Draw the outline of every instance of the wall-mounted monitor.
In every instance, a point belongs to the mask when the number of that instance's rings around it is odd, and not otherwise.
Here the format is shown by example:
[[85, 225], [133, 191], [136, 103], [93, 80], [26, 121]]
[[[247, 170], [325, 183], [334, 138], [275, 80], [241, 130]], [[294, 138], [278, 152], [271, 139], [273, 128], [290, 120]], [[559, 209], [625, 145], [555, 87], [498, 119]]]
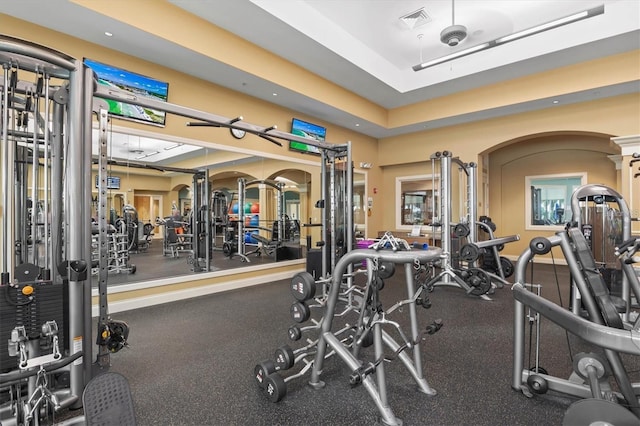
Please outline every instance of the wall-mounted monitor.
[[[318, 141], [325, 141], [326, 132], [326, 128], [318, 125], [303, 121], [294, 117], [292, 120], [291, 133], [298, 136], [312, 138]], [[290, 150], [295, 151], [319, 155], [321, 153], [318, 147], [306, 143], [295, 141], [290, 141], [289, 146]]]
[[[118, 176], [108, 176], [107, 179], [107, 189], [120, 189], [120, 177]], [[95, 185], [98, 189], [100, 180], [98, 175], [96, 175], [95, 178]]]
[[[137, 96], [150, 98], [166, 102], [168, 94], [168, 83], [89, 59], [85, 58], [83, 63], [87, 66], [96, 74], [99, 84], [116, 87], [121, 90], [133, 93]], [[166, 119], [166, 112], [118, 101], [110, 100], [105, 100], [109, 106], [109, 114], [116, 117], [159, 126], [164, 126]]]

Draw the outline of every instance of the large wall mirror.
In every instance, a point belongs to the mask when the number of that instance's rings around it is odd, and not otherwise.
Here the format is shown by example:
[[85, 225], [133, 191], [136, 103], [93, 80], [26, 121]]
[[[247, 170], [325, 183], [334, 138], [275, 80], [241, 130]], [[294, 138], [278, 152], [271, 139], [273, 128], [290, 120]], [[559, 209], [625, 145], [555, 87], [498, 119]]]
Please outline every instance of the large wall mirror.
[[[322, 214], [315, 206], [320, 196], [320, 158], [313, 156], [294, 160], [286, 155], [268, 157], [256, 152], [177, 138], [169, 138], [152, 133], [114, 126], [108, 135], [107, 200], [108, 222], [115, 227], [110, 235], [110, 261], [108, 279], [109, 285], [136, 283], [196, 274], [189, 257], [189, 249], [194, 237], [189, 232], [187, 219], [193, 214], [192, 198], [193, 174], [183, 171], [207, 169], [208, 173], [212, 227], [211, 272], [271, 264], [279, 260], [272, 255], [269, 242], [277, 231], [278, 207], [280, 203], [292, 225], [285, 244], [299, 247], [303, 259], [307, 240], [317, 241], [321, 239], [319, 227], [303, 226], [310, 223], [320, 223]], [[354, 221], [356, 233], [366, 234], [366, 173], [355, 171], [354, 176]], [[237, 220], [242, 213], [246, 230], [244, 258], [229, 253], [224, 243], [238, 238], [228, 233], [228, 224]], [[127, 253], [122, 246], [120, 225], [134, 213], [138, 228], [136, 245], [127, 237]], [[98, 218], [97, 185], [93, 186], [92, 220]], [[243, 206], [239, 205], [240, 178], [244, 181]], [[93, 154], [96, 159], [98, 152], [97, 131], [94, 131]], [[91, 278], [96, 286], [98, 272], [95, 268]], [[97, 168], [94, 164], [92, 182], [96, 180]]]

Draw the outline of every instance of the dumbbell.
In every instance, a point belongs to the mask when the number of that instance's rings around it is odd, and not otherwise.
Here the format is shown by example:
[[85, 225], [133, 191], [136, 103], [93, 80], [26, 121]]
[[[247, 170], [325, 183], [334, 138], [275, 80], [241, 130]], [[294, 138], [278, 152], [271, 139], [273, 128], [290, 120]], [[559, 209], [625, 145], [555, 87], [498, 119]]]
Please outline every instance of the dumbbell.
[[263, 388], [266, 386], [266, 377], [278, 371], [291, 369], [295, 362], [295, 352], [287, 345], [283, 345], [275, 351], [274, 357], [275, 361], [267, 359], [257, 364], [254, 368], [254, 376], [259, 386]]
[[[284, 378], [277, 371], [289, 369], [296, 363], [295, 355], [309, 351], [308, 347], [299, 348], [294, 351], [287, 344], [275, 350], [275, 354], [276, 362], [261, 363], [256, 366], [255, 372], [255, 376], [258, 383], [263, 388], [265, 393], [272, 402], [278, 402], [286, 395], [287, 389], [286, 382], [292, 379], [299, 377], [305, 370], [304, 368], [300, 373]], [[311, 367], [308, 362], [306, 368]], [[268, 370], [270, 367], [273, 371]]]
[[298, 301], [303, 302], [311, 299], [315, 296], [316, 292], [316, 282], [313, 276], [309, 273], [305, 271], [295, 274], [291, 281], [291, 292], [294, 298]]
[[299, 327], [295, 325], [292, 326], [288, 328], [288, 333], [289, 339], [293, 341], [297, 341], [301, 339], [303, 333], [309, 330], [311, 330], [318, 329], [320, 325], [319, 326], [319, 323], [316, 324], [304, 327]]
[[286, 380], [276, 372], [274, 372], [266, 377], [264, 381], [264, 391], [268, 398], [274, 403], [278, 402], [285, 396], [287, 391]]
[[299, 301], [292, 304], [290, 308], [290, 313], [292, 318], [295, 322], [300, 323], [306, 322], [310, 318], [311, 314], [309, 306], [303, 301]]
[[328, 279], [320, 279], [316, 281], [310, 273], [306, 272], [298, 272], [291, 280], [291, 294], [296, 301], [303, 302], [313, 299], [326, 284], [332, 280]]

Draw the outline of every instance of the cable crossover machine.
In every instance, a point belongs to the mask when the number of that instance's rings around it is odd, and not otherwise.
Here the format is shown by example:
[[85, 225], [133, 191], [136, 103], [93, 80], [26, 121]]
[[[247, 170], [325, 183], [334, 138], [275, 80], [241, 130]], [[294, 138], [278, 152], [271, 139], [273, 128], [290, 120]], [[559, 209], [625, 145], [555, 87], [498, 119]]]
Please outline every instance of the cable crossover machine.
[[[433, 279], [434, 286], [449, 286], [461, 288], [468, 294], [479, 296], [485, 300], [491, 300], [488, 295], [496, 285], [501, 287], [507, 284], [498, 251], [498, 247], [511, 242], [519, 240], [519, 235], [514, 235], [495, 238], [492, 231], [485, 223], [476, 221], [477, 213], [477, 163], [464, 163], [459, 158], [453, 157], [451, 151], [441, 151], [431, 155], [433, 186], [436, 187], [435, 177], [439, 175], [440, 201], [439, 205], [440, 215], [439, 232], [442, 250], [442, 258], [440, 262], [440, 271]], [[457, 224], [452, 224], [452, 166], [454, 162], [460, 167], [466, 184], [465, 215], [464, 220]], [[484, 270], [476, 265], [482, 251], [493, 257], [499, 275]], [[466, 238], [466, 243], [454, 248], [452, 242], [452, 233], [459, 238]], [[488, 240], [480, 241], [477, 232], [478, 227], [487, 231], [490, 236]], [[434, 196], [432, 211], [437, 211]]]
[[[107, 301], [109, 256], [108, 244], [107, 179], [108, 100], [150, 108], [194, 120], [209, 126], [240, 129], [281, 146], [279, 140], [309, 143], [311, 139], [279, 131], [273, 126], [264, 127], [166, 102], [98, 83], [94, 74], [82, 61], [46, 47], [5, 35], [0, 35], [0, 62], [3, 72], [0, 88], [0, 148], [2, 201], [0, 271], [0, 420], [3, 425], [35, 425], [49, 420], [62, 410], [82, 408], [82, 396], [87, 383], [96, 375], [109, 369], [111, 355], [128, 345], [129, 325], [111, 317]], [[210, 271], [210, 240], [211, 220], [208, 170], [194, 171], [193, 206], [199, 206], [193, 216], [194, 258], [199, 271]], [[97, 329], [94, 334], [91, 279], [92, 250], [96, 249], [92, 234], [92, 227], [97, 227], [98, 273]], [[97, 121], [99, 150], [96, 159], [90, 150], [94, 120]], [[92, 198], [92, 165], [95, 161], [98, 169], [98, 198]], [[346, 151], [346, 146], [313, 141], [327, 150], [341, 153]], [[97, 224], [91, 222], [92, 202], [98, 205]], [[76, 424], [83, 424], [84, 418], [80, 415]], [[94, 343], [98, 349], [94, 361]]]

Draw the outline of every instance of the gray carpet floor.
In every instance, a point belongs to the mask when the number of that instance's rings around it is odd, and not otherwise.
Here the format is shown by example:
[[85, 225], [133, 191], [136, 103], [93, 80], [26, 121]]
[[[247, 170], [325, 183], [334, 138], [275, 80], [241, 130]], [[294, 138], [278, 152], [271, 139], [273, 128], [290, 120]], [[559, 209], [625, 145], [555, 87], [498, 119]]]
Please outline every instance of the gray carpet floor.
[[[321, 377], [327, 386], [317, 390], [308, 386], [309, 375], [288, 381], [286, 398], [277, 403], [270, 402], [256, 383], [253, 373], [256, 363], [273, 357], [274, 350], [285, 343], [296, 348], [301, 343], [288, 340], [287, 329], [293, 323], [289, 311], [292, 300], [289, 281], [280, 281], [258, 286], [116, 314], [113, 318], [126, 321], [131, 328], [129, 347], [111, 356], [112, 370], [123, 374], [130, 381], [139, 425], [371, 425], [380, 421], [376, 407], [363, 386], [351, 388], [348, 378], [351, 372], [342, 361], [334, 357], [327, 361]], [[460, 288], [438, 287], [431, 294], [432, 308], [418, 310], [420, 325], [425, 326], [435, 319], [442, 319], [444, 325], [438, 333], [425, 336], [421, 346], [425, 378], [438, 394], [430, 397], [420, 393], [399, 361], [386, 364], [389, 403], [395, 415], [408, 425], [561, 425], [564, 412], [574, 400], [565, 396], [550, 393], [529, 398], [511, 388], [513, 309], [513, 300], [509, 287], [497, 289], [490, 302], [466, 294]], [[552, 374], [567, 378], [571, 371], [570, 342], [563, 330], [542, 320], [540, 365]], [[569, 295], [567, 267], [559, 266], [556, 271], [549, 265], [534, 265], [533, 281], [543, 284], [543, 295], [557, 301], [561, 294], [566, 305]], [[385, 308], [405, 297], [404, 270], [399, 270], [386, 284], [381, 294]], [[405, 313], [396, 311], [393, 319], [406, 327]], [[282, 374], [286, 377], [297, 372], [298, 366]], [[314, 312], [313, 316], [318, 319], [321, 312]]]

